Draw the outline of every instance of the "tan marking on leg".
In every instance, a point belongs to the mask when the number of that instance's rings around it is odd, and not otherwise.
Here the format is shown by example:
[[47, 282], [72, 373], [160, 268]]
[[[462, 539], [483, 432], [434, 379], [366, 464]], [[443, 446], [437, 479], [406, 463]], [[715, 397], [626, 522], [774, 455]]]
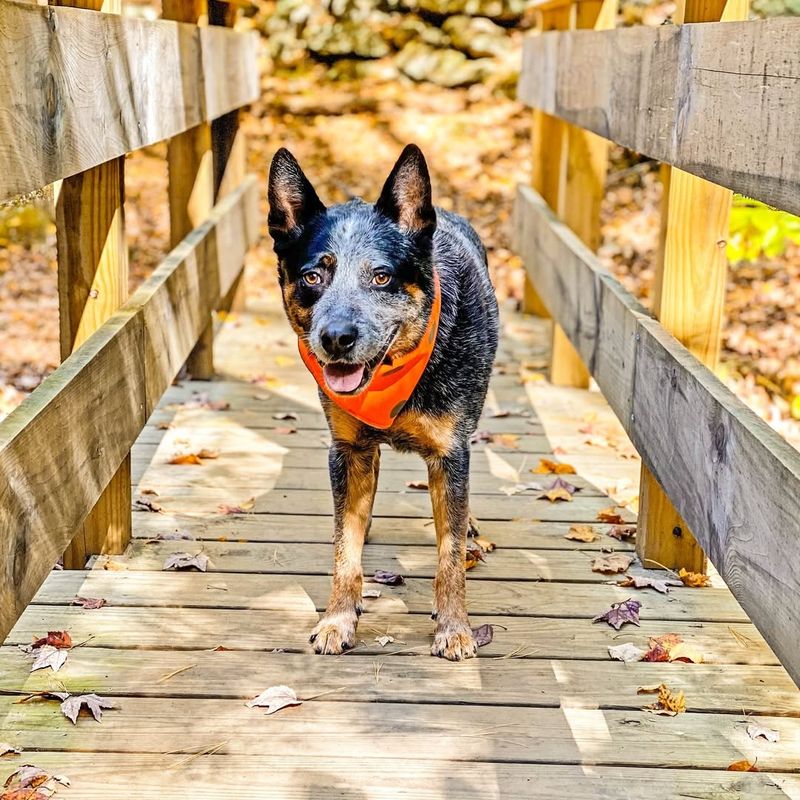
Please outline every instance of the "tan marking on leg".
[[390, 437], [397, 435], [408, 437], [413, 440], [422, 452], [434, 456], [444, 456], [453, 449], [456, 431], [456, 416], [451, 414], [432, 415], [409, 410], [403, 412], [399, 415], [390, 429]]

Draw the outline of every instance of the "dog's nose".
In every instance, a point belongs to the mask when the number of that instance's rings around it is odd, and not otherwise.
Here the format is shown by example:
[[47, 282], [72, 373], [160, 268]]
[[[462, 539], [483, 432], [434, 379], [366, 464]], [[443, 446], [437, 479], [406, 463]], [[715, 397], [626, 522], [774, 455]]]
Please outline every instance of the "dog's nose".
[[357, 329], [351, 322], [345, 321], [332, 323], [321, 335], [321, 343], [326, 352], [334, 358], [338, 358], [344, 356], [354, 345], [357, 338]]

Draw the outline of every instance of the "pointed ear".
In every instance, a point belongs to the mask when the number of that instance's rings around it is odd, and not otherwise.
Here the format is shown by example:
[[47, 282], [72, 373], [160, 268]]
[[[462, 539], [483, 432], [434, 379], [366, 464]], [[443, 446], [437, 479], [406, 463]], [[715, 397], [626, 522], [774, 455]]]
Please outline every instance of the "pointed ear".
[[416, 145], [411, 144], [406, 146], [395, 165], [384, 186], [376, 205], [378, 211], [393, 221], [402, 229], [410, 232], [432, 234], [436, 226], [436, 216], [432, 201], [431, 182], [425, 159], [421, 151]]
[[269, 231], [276, 243], [287, 238], [294, 238], [299, 230], [317, 213], [326, 210], [294, 157], [286, 148], [280, 148], [273, 157], [270, 168], [268, 183], [268, 192], [269, 208], [268, 223]]

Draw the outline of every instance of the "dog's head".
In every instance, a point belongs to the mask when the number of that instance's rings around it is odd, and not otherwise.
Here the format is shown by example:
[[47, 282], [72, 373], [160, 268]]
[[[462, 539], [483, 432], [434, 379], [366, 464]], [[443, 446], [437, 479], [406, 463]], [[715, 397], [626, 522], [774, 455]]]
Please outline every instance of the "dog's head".
[[437, 219], [432, 203], [430, 179], [423, 153], [413, 144], [402, 152], [374, 206], [358, 200], [326, 208], [290, 152], [282, 148], [274, 155], [269, 174], [269, 229], [278, 258], [280, 283], [288, 320], [322, 365], [328, 387], [339, 394], [354, 394], [363, 388], [383, 359], [400, 356], [414, 349], [424, 333], [433, 290], [432, 241]]

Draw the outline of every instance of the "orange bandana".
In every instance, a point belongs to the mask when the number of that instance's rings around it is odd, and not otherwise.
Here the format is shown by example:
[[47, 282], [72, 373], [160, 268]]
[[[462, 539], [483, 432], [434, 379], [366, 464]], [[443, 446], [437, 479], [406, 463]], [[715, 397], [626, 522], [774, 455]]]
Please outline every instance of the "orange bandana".
[[302, 339], [298, 339], [299, 352], [305, 364], [324, 393], [338, 406], [352, 416], [371, 427], [385, 429], [390, 427], [414, 391], [428, 364], [435, 344], [441, 308], [441, 293], [438, 275], [434, 270], [434, 282], [435, 294], [427, 327], [417, 347], [407, 354], [392, 360], [387, 359], [377, 366], [367, 384], [358, 394], [350, 395], [337, 394], [327, 386], [320, 363]]

